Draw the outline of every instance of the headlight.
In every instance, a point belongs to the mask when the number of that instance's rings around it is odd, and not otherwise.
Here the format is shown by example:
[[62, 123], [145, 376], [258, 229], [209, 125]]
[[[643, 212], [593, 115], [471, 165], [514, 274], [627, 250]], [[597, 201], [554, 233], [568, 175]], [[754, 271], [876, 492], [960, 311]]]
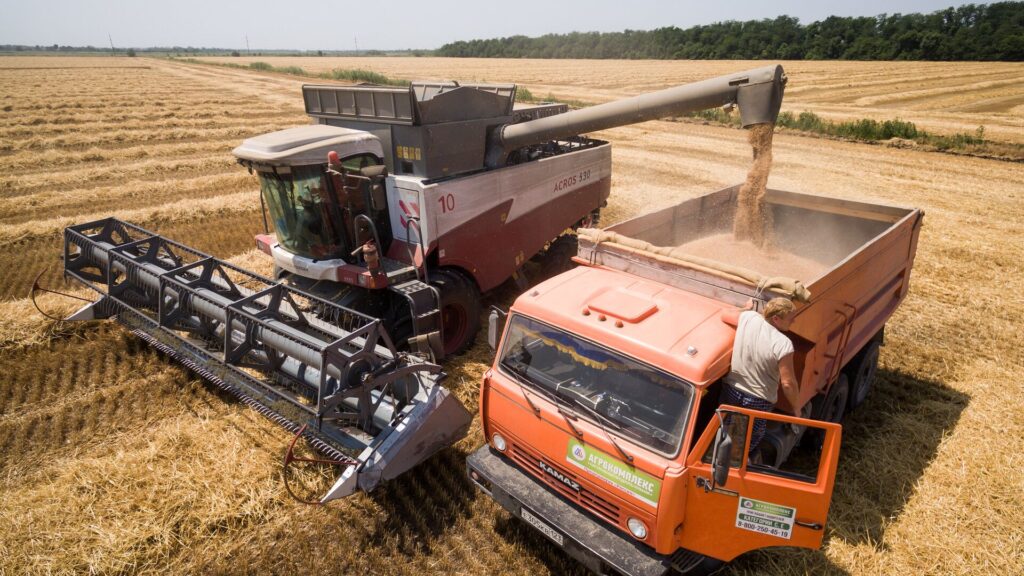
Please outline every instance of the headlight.
[[507, 449], [507, 445], [505, 440], [500, 434], [496, 433], [492, 436], [493, 445], [498, 451], [503, 452]]
[[640, 519], [630, 517], [627, 522], [627, 526], [634, 537], [640, 540], [644, 540], [647, 535], [647, 528], [643, 521], [639, 520]]

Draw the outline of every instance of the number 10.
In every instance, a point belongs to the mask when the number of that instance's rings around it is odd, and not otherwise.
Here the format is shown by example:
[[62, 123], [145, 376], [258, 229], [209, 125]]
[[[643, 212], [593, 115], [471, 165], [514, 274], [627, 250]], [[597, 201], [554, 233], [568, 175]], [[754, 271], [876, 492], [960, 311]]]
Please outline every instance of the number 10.
[[455, 199], [453, 194], [447, 193], [439, 196], [438, 199], [442, 213], [446, 213], [455, 210]]

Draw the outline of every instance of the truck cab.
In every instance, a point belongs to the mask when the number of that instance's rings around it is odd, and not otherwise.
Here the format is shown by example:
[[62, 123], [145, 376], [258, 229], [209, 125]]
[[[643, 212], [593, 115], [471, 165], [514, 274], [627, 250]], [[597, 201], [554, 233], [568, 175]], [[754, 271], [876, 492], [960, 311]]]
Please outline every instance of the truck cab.
[[[526, 493], [517, 514], [561, 544], [576, 537], [580, 560], [598, 572], [612, 569], [634, 573], [661, 573], [674, 564], [683, 567], [704, 555], [726, 561], [748, 550], [775, 545], [819, 546], [829, 505], [839, 447], [839, 427], [775, 414], [724, 408], [734, 449], [724, 484], [714, 485], [711, 460], [722, 419], [718, 418], [720, 379], [728, 372], [734, 329], [721, 318], [731, 307], [708, 298], [597, 268], [581, 267], [540, 285], [517, 300], [510, 313], [494, 367], [485, 376], [479, 403], [489, 447], [469, 463], [476, 482], [495, 491], [492, 478], [510, 476], [492, 472], [499, 463], [513, 464], [523, 476], [516, 484]], [[810, 456], [818, 465], [803, 463], [805, 475], [755, 464], [746, 457], [747, 431], [754, 417], [823, 429], [825, 438], [822, 450]], [[573, 532], [569, 519], [581, 509], [616, 529], [603, 532], [610, 545]], [[560, 513], [532, 509], [537, 489], [525, 489], [532, 482], [559, 496]], [[747, 506], [769, 507], [777, 512], [736, 522]], [[601, 558], [601, 550], [619, 550]]]
[[[775, 546], [820, 547], [838, 465], [842, 416], [848, 411], [851, 381], [876, 359], [881, 328], [906, 292], [921, 212], [772, 191], [767, 196], [778, 222], [839, 222], [850, 237], [823, 258], [819, 274], [806, 280], [758, 278], [732, 265], [714, 270], [714, 262], [641, 245], [639, 237], [663, 247], [685, 245], [687, 240], [730, 229], [737, 188], [732, 187], [599, 231], [581, 230], [579, 266], [520, 295], [507, 314], [492, 313], [496, 360], [482, 381], [479, 410], [487, 444], [467, 459], [469, 475], [481, 489], [596, 573], [651, 574], [698, 569], [716, 561], [727, 562], [748, 551]], [[777, 411], [763, 412], [722, 404], [719, 396], [730, 362], [736, 327], [728, 320], [749, 299], [758, 307], [777, 294], [799, 300], [789, 335], [794, 344], [801, 406], [786, 406], [781, 394]], [[749, 449], [755, 419], [767, 420], [768, 432], [755, 452]], [[793, 236], [814, 245], [806, 232]], [[632, 241], [608, 232], [630, 233]]]

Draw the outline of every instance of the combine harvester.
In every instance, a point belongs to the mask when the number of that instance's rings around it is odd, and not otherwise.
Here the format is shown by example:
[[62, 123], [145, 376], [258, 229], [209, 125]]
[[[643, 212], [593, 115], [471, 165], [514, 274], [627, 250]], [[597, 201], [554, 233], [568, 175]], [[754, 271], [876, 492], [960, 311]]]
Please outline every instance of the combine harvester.
[[[258, 175], [264, 214], [274, 222], [255, 241], [274, 260], [275, 278], [265, 278], [130, 224], [111, 218], [67, 228], [64, 237], [65, 275], [96, 291], [101, 297], [72, 316], [72, 320], [115, 318], [140, 337], [307, 441], [345, 471], [319, 502], [373, 489], [466, 435], [472, 417], [441, 383], [445, 374], [435, 362], [470, 346], [479, 328], [480, 294], [523, 272], [524, 263], [540, 256], [548, 271], [560, 271], [576, 251], [575, 228], [593, 224], [610, 191], [611, 145], [580, 134], [718, 106], [740, 105], [744, 126], [776, 120], [786, 79], [780, 66], [770, 66], [572, 112], [557, 103], [514, 109], [515, 85], [460, 85], [456, 83], [413, 83], [409, 88], [303, 86], [304, 101], [316, 123], [248, 139], [234, 151], [239, 163]], [[284, 464], [298, 460], [289, 448]]]

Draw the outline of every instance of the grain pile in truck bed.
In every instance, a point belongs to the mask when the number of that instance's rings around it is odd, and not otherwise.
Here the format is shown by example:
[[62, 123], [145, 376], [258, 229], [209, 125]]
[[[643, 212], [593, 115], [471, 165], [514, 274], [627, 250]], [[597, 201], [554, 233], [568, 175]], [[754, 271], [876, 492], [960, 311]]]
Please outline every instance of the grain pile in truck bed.
[[761, 248], [748, 241], [736, 240], [729, 232], [707, 236], [682, 244], [677, 249], [688, 254], [745, 268], [770, 276], [784, 276], [799, 280], [805, 285], [809, 284], [827, 270], [828, 266], [820, 262], [785, 251], [776, 246]]

